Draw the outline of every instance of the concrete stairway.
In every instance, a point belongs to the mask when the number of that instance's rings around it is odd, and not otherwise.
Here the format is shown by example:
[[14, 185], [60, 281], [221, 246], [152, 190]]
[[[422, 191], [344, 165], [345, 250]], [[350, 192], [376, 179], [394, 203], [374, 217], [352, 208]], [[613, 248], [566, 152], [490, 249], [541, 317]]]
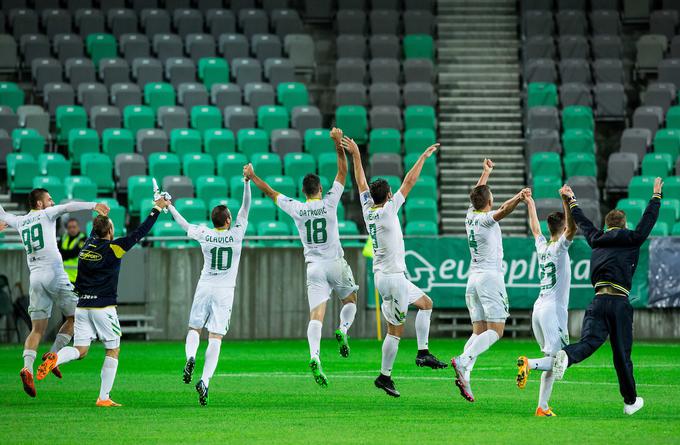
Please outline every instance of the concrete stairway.
[[[465, 234], [464, 216], [469, 204], [469, 192], [481, 173], [482, 160], [486, 157], [493, 159], [496, 166], [489, 183], [495, 196], [495, 207], [521, 189], [525, 183], [520, 79], [517, 2], [513, 0], [438, 0], [438, 83], [439, 99], [438, 120], [442, 147], [439, 159], [442, 227], [445, 234]], [[526, 215], [524, 206], [519, 206], [518, 211], [503, 221], [502, 227], [505, 234], [526, 234]]]

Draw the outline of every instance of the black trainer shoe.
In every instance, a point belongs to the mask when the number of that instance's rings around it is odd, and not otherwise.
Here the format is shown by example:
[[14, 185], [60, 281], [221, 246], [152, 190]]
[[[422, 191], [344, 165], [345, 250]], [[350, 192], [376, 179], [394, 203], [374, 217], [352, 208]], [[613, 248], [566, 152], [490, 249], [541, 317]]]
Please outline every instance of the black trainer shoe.
[[400, 397], [400, 393], [395, 389], [394, 383], [391, 377], [380, 374], [378, 378], [374, 382], [376, 387], [384, 390], [389, 396], [395, 397]]
[[199, 380], [195, 387], [199, 395], [199, 401], [200, 405], [205, 406], [207, 405], [208, 401], [208, 388], [204, 383], [202, 380]]
[[187, 384], [191, 383], [192, 377], [193, 372], [195, 367], [195, 359], [192, 357], [187, 360], [183, 372], [183, 380], [185, 384]]
[[415, 362], [417, 366], [422, 367], [428, 367], [434, 369], [440, 369], [447, 368], [447, 364], [438, 360], [435, 356], [428, 352], [427, 354], [417, 356]]

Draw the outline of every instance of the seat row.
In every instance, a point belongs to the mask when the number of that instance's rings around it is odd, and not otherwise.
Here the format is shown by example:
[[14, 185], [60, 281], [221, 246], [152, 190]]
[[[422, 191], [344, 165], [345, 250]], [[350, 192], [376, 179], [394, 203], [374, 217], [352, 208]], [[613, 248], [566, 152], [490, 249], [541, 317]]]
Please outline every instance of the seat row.
[[435, 53], [434, 39], [431, 35], [423, 34], [411, 34], [404, 36], [402, 40], [396, 35], [387, 34], [373, 35], [367, 39], [364, 35], [340, 34], [336, 39], [336, 50], [337, 58], [367, 58], [370, 53], [370, 58], [383, 58], [400, 59], [423, 58], [429, 59], [434, 61]]
[[621, 38], [617, 36], [603, 35], [605, 36], [596, 36], [589, 38], [582, 36], [560, 36], [557, 40], [551, 36], [534, 36], [524, 41], [522, 49], [523, 61], [527, 62], [534, 59], [557, 59], [558, 57], [563, 60], [568, 59], [623, 59], [623, 44]]
[[398, 10], [373, 10], [368, 13], [358, 9], [345, 9], [338, 11], [336, 17], [336, 30], [338, 34], [355, 34], [362, 35], [367, 34], [369, 30], [371, 34], [411, 34], [433, 34], [435, 29], [435, 18], [431, 12], [422, 10], [409, 10], [404, 12], [402, 16]]
[[368, 88], [363, 83], [340, 83], [336, 86], [335, 95], [336, 106], [353, 105], [366, 106], [369, 102], [373, 106], [391, 106], [395, 107], [420, 105], [425, 106], [435, 106], [437, 99], [432, 83], [423, 82], [409, 82], [404, 85], [403, 89], [396, 83], [380, 82], [371, 84]]
[[554, 14], [548, 11], [531, 10], [522, 13], [522, 31], [525, 38], [537, 36], [551, 36], [557, 32], [561, 36], [573, 35], [577, 36], [596, 35], [619, 35], [621, 31], [621, 19], [618, 11], [606, 10], [596, 10], [587, 15], [584, 11], [574, 10], [561, 10]]

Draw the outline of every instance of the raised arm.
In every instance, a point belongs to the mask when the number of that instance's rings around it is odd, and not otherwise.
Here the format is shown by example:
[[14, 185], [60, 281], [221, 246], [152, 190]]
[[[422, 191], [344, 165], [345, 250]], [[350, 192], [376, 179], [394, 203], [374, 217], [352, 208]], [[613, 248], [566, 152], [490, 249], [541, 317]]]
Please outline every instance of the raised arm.
[[526, 197], [527, 211], [528, 209], [529, 225], [530, 229], [534, 237], [536, 238], [542, 235], [540, 224], [536, 209], [535, 203], [531, 195]]
[[110, 208], [105, 203], [85, 202], [70, 202], [65, 204], [57, 205], [47, 208], [46, 212], [49, 218], [55, 219], [64, 214], [74, 212], [86, 210], [94, 210], [101, 215], [107, 216]]
[[0, 204], [0, 231], [4, 230], [8, 226], [15, 228], [17, 228], [18, 222], [18, 217], [13, 214], [7, 213]]
[[435, 143], [426, 149], [420, 156], [416, 162], [404, 178], [400, 190], [401, 194], [406, 198], [418, 179], [421, 173], [424, 164], [429, 157], [433, 155], [440, 145], [439, 143]]
[[655, 181], [653, 194], [638, 224], [632, 234], [634, 242], [641, 244], [643, 242], [647, 239], [658, 219], [662, 194], [663, 181], [658, 176]]
[[565, 215], [566, 223], [566, 229], [564, 235], [566, 239], [570, 241], [574, 239], [577, 231], [577, 227], [574, 219], [569, 207], [569, 199], [567, 195], [568, 194], [574, 195], [571, 189], [568, 185], [564, 185], [562, 189], [560, 189], [560, 194], [562, 198], [563, 210]]
[[188, 232], [190, 225], [186, 220], [176, 209], [173, 205], [169, 205], [168, 208], [173, 217], [173, 218], [180, 226], [183, 230]]
[[364, 170], [362, 165], [360, 152], [358, 147], [354, 140], [345, 136], [342, 140], [342, 145], [352, 158], [354, 174], [360, 195], [369, 190], [369, 189]]
[[592, 247], [592, 242], [595, 236], [600, 232], [590, 220], [586, 217], [581, 208], [580, 208], [573, 192], [569, 187], [567, 187], [562, 189], [563, 197], [567, 201], [571, 215], [575, 223], [581, 231], [589, 245]]
[[526, 188], [519, 192], [514, 196], [502, 204], [500, 208], [496, 211], [494, 213], [492, 217], [496, 222], [500, 221], [513, 212], [520, 202], [524, 200], [528, 193], [530, 193], [530, 189]]
[[483, 171], [476, 185], [476, 186], [485, 185], [486, 185], [492, 171], [494, 167], [494, 163], [489, 159], [485, 158], [483, 162]]
[[136, 244], [147, 235], [155, 223], [162, 209], [168, 207], [171, 203], [163, 198], [155, 201], [155, 205], [146, 219], [135, 230], [125, 237], [118, 238], [112, 241], [111, 244], [120, 247], [121, 250], [114, 249], [116, 255], [120, 258]]
[[345, 185], [348, 168], [346, 156], [345, 152], [342, 146], [343, 133], [341, 129], [334, 127], [331, 131], [331, 137], [335, 143], [335, 147], [337, 156], [337, 164], [338, 168], [336, 176], [335, 181], [343, 185]]
[[246, 167], [244, 167], [244, 178], [245, 182], [244, 186], [242, 204], [237, 215], [237, 220], [245, 222], [248, 218], [249, 210], [251, 202], [251, 177], [247, 176]]
[[[279, 193], [268, 185], [265, 181], [260, 178], [255, 174], [252, 164], [247, 164], [244, 169], [244, 173], [262, 192], [276, 203], [277, 197]], [[246, 188], [244, 185], [244, 194]]]

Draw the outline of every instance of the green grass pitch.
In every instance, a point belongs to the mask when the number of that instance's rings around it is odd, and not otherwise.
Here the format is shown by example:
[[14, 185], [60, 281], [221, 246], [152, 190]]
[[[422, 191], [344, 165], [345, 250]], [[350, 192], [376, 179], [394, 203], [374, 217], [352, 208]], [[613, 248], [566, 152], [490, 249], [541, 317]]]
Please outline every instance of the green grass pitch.
[[[184, 354], [183, 343], [123, 342], [118, 373], [112, 396], [125, 407], [113, 409], [96, 408], [103, 351], [100, 345], [94, 346], [85, 360], [63, 366], [64, 379], [60, 381], [52, 376], [37, 384], [38, 398], [30, 399], [22, 392], [18, 373], [22, 364], [20, 346], [0, 346], [0, 444], [22, 443], [67, 444], [89, 443], [142, 444], [151, 443], [219, 444], [232, 443], [308, 443], [313, 444], [378, 443], [550, 443], [614, 443], [641, 444], [678, 443], [680, 435], [680, 344], [637, 342], [633, 351], [639, 394], [645, 398], [645, 408], [633, 417], [624, 416], [608, 344], [581, 366], [570, 368], [562, 382], [556, 382], [552, 403], [558, 418], [535, 418], [539, 373], [533, 373], [524, 392], [515, 387], [516, 359], [520, 353], [539, 354], [535, 341], [502, 340], [478, 360], [471, 380], [477, 401], [472, 405], [461, 398], [453, 383], [453, 371], [422, 369], [414, 365], [416, 347], [414, 339], [402, 340], [394, 372], [395, 382], [403, 397], [393, 400], [372, 385], [379, 369], [381, 346], [376, 340], [351, 341], [352, 353], [349, 359], [340, 358], [334, 339], [322, 342], [322, 360], [331, 385], [326, 390], [316, 386], [307, 368], [308, 354], [306, 341], [224, 341], [217, 374], [211, 382], [209, 407], [200, 407], [193, 386], [181, 383]], [[462, 349], [463, 340], [432, 339], [430, 350], [444, 360]], [[200, 377], [206, 341], [201, 346], [194, 381]]]

